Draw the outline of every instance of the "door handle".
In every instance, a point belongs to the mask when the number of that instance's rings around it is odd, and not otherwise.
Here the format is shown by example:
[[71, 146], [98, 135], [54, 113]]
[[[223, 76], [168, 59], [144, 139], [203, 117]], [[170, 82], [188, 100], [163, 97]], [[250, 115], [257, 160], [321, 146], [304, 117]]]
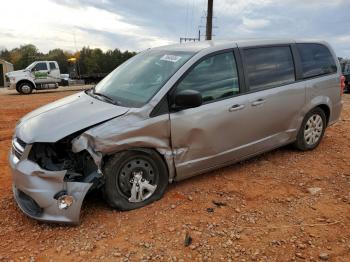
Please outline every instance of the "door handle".
[[265, 103], [266, 101], [266, 100], [262, 98], [260, 99], [259, 99], [251, 103], [253, 104], [250, 105], [254, 106], [257, 106]]
[[229, 112], [231, 112], [241, 110], [245, 108], [245, 105], [236, 104], [234, 105], [229, 108]]

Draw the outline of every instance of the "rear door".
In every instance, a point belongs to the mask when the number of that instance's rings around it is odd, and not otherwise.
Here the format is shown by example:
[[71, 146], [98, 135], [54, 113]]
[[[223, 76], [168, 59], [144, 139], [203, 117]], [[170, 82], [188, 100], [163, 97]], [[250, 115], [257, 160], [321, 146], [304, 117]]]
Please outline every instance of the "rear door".
[[242, 59], [244, 66], [245, 79], [248, 90], [248, 105], [246, 110], [246, 114], [252, 117], [252, 128], [255, 128], [252, 139], [253, 147], [245, 153], [252, 154], [271, 149], [293, 141], [298, 131], [300, 121], [303, 117], [302, 113], [302, 109], [305, 103], [305, 81], [296, 82], [297, 74], [294, 61], [297, 57], [292, 55], [297, 53], [292, 45], [278, 45], [274, 46], [253, 47], [241, 48]]

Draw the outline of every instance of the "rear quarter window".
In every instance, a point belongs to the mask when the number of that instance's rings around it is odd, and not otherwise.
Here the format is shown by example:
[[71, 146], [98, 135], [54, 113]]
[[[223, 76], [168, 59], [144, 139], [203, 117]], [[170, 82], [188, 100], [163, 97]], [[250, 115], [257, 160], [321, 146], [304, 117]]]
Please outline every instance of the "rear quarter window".
[[334, 59], [331, 53], [327, 47], [323, 45], [319, 44], [310, 44], [306, 43], [304, 44], [297, 44], [297, 48], [300, 55], [302, 67], [302, 74], [303, 78], [308, 78], [320, 76], [337, 72], [337, 67]]
[[49, 64], [50, 66], [50, 70], [52, 70], [56, 69], [56, 66], [54, 62], [50, 62]]

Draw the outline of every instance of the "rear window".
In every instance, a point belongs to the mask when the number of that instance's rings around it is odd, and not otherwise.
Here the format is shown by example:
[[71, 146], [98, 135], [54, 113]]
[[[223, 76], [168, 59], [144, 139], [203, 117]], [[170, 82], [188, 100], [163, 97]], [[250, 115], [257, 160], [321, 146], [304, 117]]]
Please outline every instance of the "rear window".
[[244, 50], [244, 61], [249, 84], [250, 90], [259, 90], [266, 89], [282, 85], [291, 83], [295, 81], [295, 75], [294, 64], [292, 55], [291, 50], [289, 46], [281, 46], [279, 47], [267, 47], [247, 49]]
[[326, 46], [319, 44], [297, 44], [297, 46], [300, 56], [302, 64], [302, 72], [303, 78], [307, 78], [319, 76], [334, 73], [338, 70], [334, 59], [328, 48]]

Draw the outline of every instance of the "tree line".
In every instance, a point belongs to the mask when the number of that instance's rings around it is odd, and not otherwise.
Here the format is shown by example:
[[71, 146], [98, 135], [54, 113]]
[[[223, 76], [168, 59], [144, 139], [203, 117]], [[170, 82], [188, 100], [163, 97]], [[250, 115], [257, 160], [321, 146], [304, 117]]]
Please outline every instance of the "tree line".
[[11, 50], [4, 49], [0, 51], [0, 58], [6, 60], [14, 65], [14, 70], [18, 70], [23, 69], [33, 62], [41, 60], [48, 60], [57, 61], [60, 67], [61, 73], [68, 73], [70, 65], [68, 61], [69, 58], [76, 58], [79, 68], [80, 74], [104, 73], [108, 73], [110, 72], [125, 61], [135, 55], [135, 52], [125, 51], [123, 52], [118, 49], [110, 50], [105, 52], [98, 48], [83, 47], [80, 51], [74, 52], [65, 51], [59, 48], [51, 50], [46, 54], [39, 51], [35, 45], [27, 44]]

